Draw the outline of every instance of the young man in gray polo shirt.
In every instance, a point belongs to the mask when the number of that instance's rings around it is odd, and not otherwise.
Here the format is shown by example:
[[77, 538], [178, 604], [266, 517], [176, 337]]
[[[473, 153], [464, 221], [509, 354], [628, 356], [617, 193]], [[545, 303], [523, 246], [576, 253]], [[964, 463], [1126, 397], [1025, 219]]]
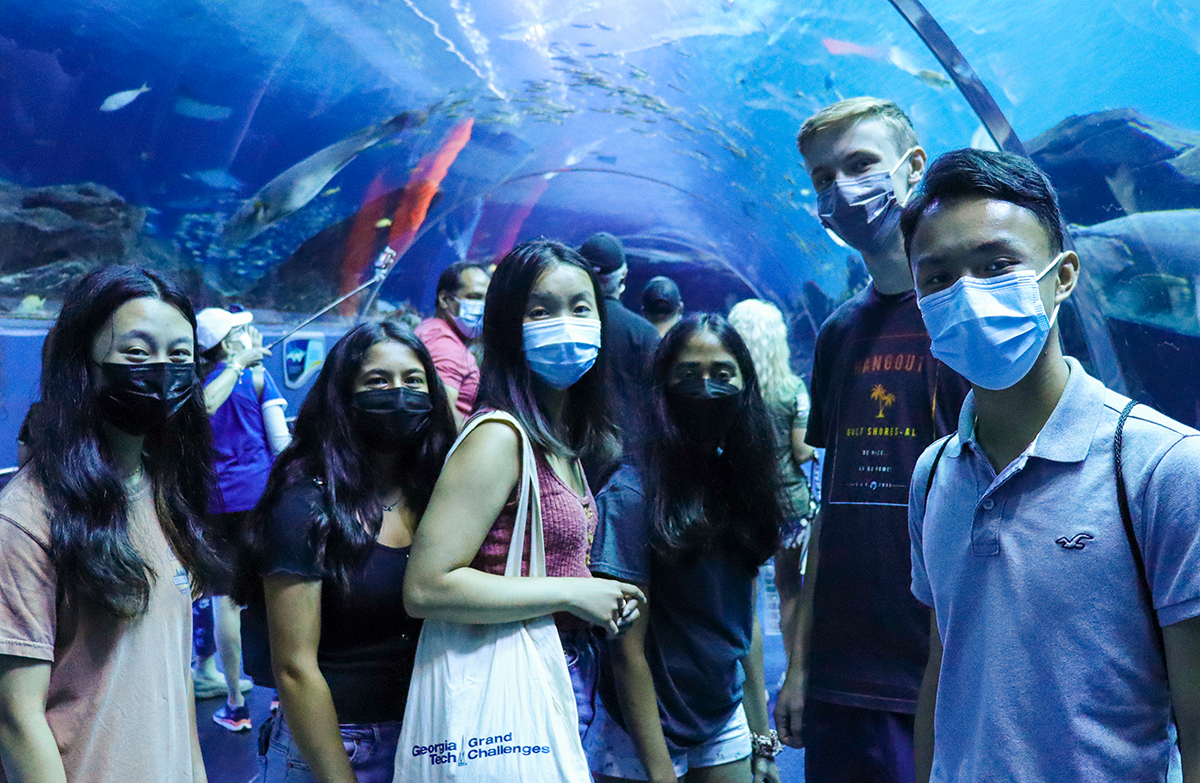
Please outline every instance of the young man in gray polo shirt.
[[1144, 580], [1120, 510], [1114, 448], [1117, 424], [1129, 400], [1106, 389], [1061, 350], [1055, 316], [1079, 280], [1079, 258], [1063, 248], [1061, 222], [1052, 185], [1030, 161], [1009, 154], [960, 149], [936, 160], [903, 213], [902, 228], [933, 353], [973, 383], [955, 433], [929, 447], [918, 462], [910, 488], [912, 592], [933, 610], [930, 656], [916, 716], [917, 780], [1077, 783], [1163, 781], [1169, 760], [1168, 722], [1173, 707], [1186, 783], [1200, 782], [1200, 433], [1140, 405], [1124, 421], [1121, 462], [1131, 525], [1144, 565]]

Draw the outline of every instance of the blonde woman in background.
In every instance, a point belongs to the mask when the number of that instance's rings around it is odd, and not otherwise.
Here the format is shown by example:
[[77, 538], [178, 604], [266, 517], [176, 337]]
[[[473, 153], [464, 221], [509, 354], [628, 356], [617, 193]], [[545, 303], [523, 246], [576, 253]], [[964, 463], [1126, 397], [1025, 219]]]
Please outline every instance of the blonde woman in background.
[[[810, 405], [808, 391], [802, 379], [791, 370], [786, 326], [781, 312], [775, 305], [758, 299], [741, 301], [731, 309], [728, 320], [745, 342], [752, 357], [774, 430], [784, 503], [789, 525], [775, 559], [775, 582], [780, 600], [781, 616], [785, 624], [793, 615], [792, 608], [800, 595], [801, 577], [808, 550], [811, 519], [815, 510], [808, 482], [801, 468], [814, 457], [814, 449], [804, 442]], [[790, 628], [782, 628], [785, 640], [793, 638]]]

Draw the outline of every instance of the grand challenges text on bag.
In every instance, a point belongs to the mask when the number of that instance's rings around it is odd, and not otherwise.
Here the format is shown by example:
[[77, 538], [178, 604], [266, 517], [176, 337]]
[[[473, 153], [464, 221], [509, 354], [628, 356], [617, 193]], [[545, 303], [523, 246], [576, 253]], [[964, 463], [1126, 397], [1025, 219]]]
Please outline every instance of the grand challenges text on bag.
[[[431, 765], [454, 763], [465, 765], [468, 761], [516, 753], [527, 756], [534, 754], [548, 754], [552, 751], [548, 746], [512, 744], [514, 735], [510, 732], [503, 735], [465, 739], [459, 744], [449, 741], [428, 745], [414, 745], [411, 752], [414, 757], [428, 755]], [[466, 752], [460, 752], [460, 745]]]

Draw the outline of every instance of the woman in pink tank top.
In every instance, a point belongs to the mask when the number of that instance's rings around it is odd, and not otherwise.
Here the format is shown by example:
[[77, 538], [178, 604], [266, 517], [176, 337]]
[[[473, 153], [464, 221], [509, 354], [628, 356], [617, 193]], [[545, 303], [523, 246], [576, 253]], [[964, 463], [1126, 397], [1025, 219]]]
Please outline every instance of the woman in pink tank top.
[[412, 616], [472, 624], [516, 622], [554, 613], [571, 670], [583, 735], [591, 721], [595, 684], [594, 625], [615, 636], [636, 617], [644, 598], [634, 585], [592, 578], [587, 564], [596, 523], [595, 504], [580, 467], [580, 457], [610, 457], [618, 446], [614, 429], [606, 414], [601, 336], [604, 306], [593, 271], [573, 249], [545, 239], [523, 243], [507, 254], [496, 268], [486, 299], [482, 339], [484, 356], [477, 410], [499, 410], [512, 415], [527, 434], [536, 451], [547, 571], [546, 578], [506, 578], [503, 573], [514, 522], [522, 450], [518, 432], [504, 422], [485, 422], [470, 433], [446, 463], [415, 537], [404, 588], [406, 609]]

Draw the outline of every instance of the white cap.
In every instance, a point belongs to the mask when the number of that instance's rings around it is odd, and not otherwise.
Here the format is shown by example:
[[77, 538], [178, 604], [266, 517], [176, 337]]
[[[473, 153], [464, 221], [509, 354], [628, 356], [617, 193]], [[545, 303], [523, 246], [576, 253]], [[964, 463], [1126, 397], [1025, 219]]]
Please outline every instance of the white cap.
[[196, 314], [197, 326], [197, 338], [201, 352], [207, 351], [220, 342], [235, 328], [250, 323], [254, 315], [248, 311], [233, 313], [220, 308], [207, 308]]

